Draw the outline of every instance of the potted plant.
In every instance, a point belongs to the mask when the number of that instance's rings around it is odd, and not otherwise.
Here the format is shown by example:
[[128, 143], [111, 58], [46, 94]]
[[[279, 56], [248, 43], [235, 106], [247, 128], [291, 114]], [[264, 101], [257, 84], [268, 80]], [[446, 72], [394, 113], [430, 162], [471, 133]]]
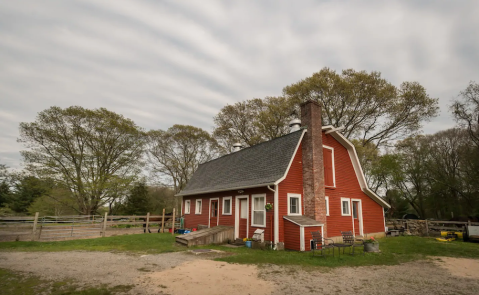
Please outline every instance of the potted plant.
[[250, 248], [252, 247], [252, 243], [253, 239], [251, 238], [244, 238], [243, 240], [245, 243], [246, 247]]
[[265, 206], [265, 208], [268, 212], [269, 211], [273, 208], [273, 204], [269, 203], [268, 202]]
[[364, 240], [364, 251], [367, 252], [379, 252], [379, 242], [373, 237], [367, 238], [369, 239]]

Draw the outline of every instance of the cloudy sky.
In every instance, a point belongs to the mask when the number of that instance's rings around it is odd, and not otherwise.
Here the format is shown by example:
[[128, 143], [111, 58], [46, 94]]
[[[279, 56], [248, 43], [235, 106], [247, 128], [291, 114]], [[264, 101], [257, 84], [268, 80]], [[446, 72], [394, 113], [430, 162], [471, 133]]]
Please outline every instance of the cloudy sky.
[[252, 98], [280, 95], [283, 87], [308, 76], [324, 67], [340, 70], [350, 68], [357, 70], [380, 71], [385, 78], [397, 86], [404, 81], [418, 81], [426, 88], [430, 96], [440, 99], [441, 115], [424, 127], [424, 134], [455, 126], [446, 106], [471, 80], [479, 82], [479, 1], [117, 1], [32, 1], [0, 1], [0, 162], [17, 169], [21, 164], [19, 152], [23, 147], [16, 142], [19, 122], [34, 121], [37, 113], [54, 105], [64, 107], [78, 105], [88, 108], [104, 107], [130, 118], [146, 129], [165, 129], [174, 124], [189, 124], [212, 131], [212, 118], [225, 105]]

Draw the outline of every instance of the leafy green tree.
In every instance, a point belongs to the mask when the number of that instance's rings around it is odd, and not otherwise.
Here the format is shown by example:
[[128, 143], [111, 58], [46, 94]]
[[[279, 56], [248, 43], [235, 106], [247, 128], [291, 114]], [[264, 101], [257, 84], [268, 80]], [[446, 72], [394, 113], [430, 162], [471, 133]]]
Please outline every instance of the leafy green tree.
[[0, 207], [4, 206], [8, 202], [10, 194], [11, 194], [10, 189], [10, 187], [8, 173], [6, 165], [2, 164], [0, 164]]
[[151, 204], [149, 195], [148, 188], [145, 182], [138, 182], [133, 185], [126, 199], [124, 206], [124, 212], [127, 214], [142, 215], [146, 215], [151, 209]]
[[456, 120], [460, 125], [461, 127], [466, 128], [472, 140], [478, 148], [479, 146], [479, 84], [471, 81], [468, 86], [465, 90], [461, 92], [459, 98], [453, 101], [453, 105], [451, 106], [451, 110]]
[[9, 203], [9, 207], [13, 210], [18, 213], [27, 213], [29, 207], [34, 201], [43, 196], [49, 193], [52, 187], [52, 183], [49, 181], [42, 180], [36, 177], [27, 175], [15, 175], [15, 180], [13, 186], [13, 191], [10, 198]]
[[29, 123], [25, 122], [20, 124], [20, 135], [19, 142], [23, 143], [28, 150], [22, 151], [22, 155], [27, 165], [27, 169], [39, 177], [45, 177], [52, 178], [58, 186], [68, 188], [72, 193], [78, 212], [82, 214], [94, 214], [96, 210], [104, 205], [112, 196], [112, 187], [116, 187], [118, 180], [128, 184], [136, 180], [140, 170], [144, 144], [144, 131], [132, 121], [120, 115], [103, 108], [92, 110], [74, 106], [64, 109], [57, 107], [52, 107], [39, 113], [35, 122]]
[[293, 117], [295, 110], [295, 105], [293, 101], [284, 97], [267, 97], [264, 99], [252, 99], [223, 107], [220, 111], [214, 118], [215, 127], [213, 135], [226, 151], [231, 152], [233, 144], [237, 142], [250, 146], [287, 134], [289, 131], [288, 123]]
[[220, 149], [215, 139], [207, 132], [199, 128], [187, 125], [174, 125], [166, 131], [160, 130], [152, 130], [148, 132], [148, 156], [151, 166], [152, 172], [174, 188], [176, 194], [183, 188], [199, 165], [216, 157], [220, 154]]
[[423, 86], [416, 82], [403, 82], [400, 87], [396, 87], [386, 80], [382, 78], [379, 72], [356, 71], [351, 69], [345, 70], [340, 74], [328, 68], [323, 68], [322, 70], [306, 78], [283, 89], [284, 95], [298, 104], [306, 100], [318, 101], [323, 107], [322, 114], [322, 125], [344, 126], [343, 134], [349, 139], [358, 138], [364, 144], [373, 143], [377, 146], [383, 146], [394, 140], [401, 139], [419, 131], [422, 123], [437, 115], [438, 111], [438, 99], [430, 98]]
[[55, 187], [46, 194], [40, 196], [33, 201], [28, 208], [29, 215], [33, 215], [37, 212], [39, 212], [41, 216], [50, 216], [73, 215], [79, 211], [74, 209], [77, 205], [73, 197], [71, 192], [67, 189], [63, 188]]

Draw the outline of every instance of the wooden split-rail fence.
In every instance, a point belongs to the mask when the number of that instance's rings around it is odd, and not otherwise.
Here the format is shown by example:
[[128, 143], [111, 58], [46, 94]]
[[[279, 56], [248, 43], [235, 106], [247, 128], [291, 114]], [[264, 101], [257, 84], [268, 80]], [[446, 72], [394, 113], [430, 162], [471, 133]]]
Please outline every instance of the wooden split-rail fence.
[[0, 217], [0, 241], [41, 241], [88, 238], [99, 237], [105, 237], [110, 232], [114, 234], [149, 232], [166, 232], [170, 231], [174, 234], [174, 229], [182, 227], [179, 222], [173, 222], [176, 218], [174, 209], [172, 214], [165, 214], [164, 209], [162, 215], [150, 215], [150, 213], [143, 215], [108, 215], [106, 212], [104, 216], [96, 215], [45, 216], [40, 217], [38, 212], [33, 216], [24, 216]]

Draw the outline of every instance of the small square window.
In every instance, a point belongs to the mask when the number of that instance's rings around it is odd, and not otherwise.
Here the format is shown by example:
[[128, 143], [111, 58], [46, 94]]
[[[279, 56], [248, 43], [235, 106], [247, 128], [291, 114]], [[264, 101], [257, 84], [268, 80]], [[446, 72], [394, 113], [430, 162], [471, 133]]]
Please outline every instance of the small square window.
[[344, 216], [351, 216], [350, 207], [350, 199], [348, 198], [341, 198], [341, 202], [342, 214]]
[[190, 202], [192, 201], [188, 200], [185, 200], [184, 213], [185, 214], [190, 214]]
[[222, 214], [225, 215], [231, 215], [232, 209], [231, 210], [232, 202], [232, 197], [224, 197], [223, 200]]
[[195, 210], [195, 214], [201, 214], [202, 212], [202, 201], [201, 199], [197, 199], [196, 202]]
[[299, 194], [295, 194], [289, 193], [287, 194], [288, 198], [288, 215], [301, 215], [301, 195]]

